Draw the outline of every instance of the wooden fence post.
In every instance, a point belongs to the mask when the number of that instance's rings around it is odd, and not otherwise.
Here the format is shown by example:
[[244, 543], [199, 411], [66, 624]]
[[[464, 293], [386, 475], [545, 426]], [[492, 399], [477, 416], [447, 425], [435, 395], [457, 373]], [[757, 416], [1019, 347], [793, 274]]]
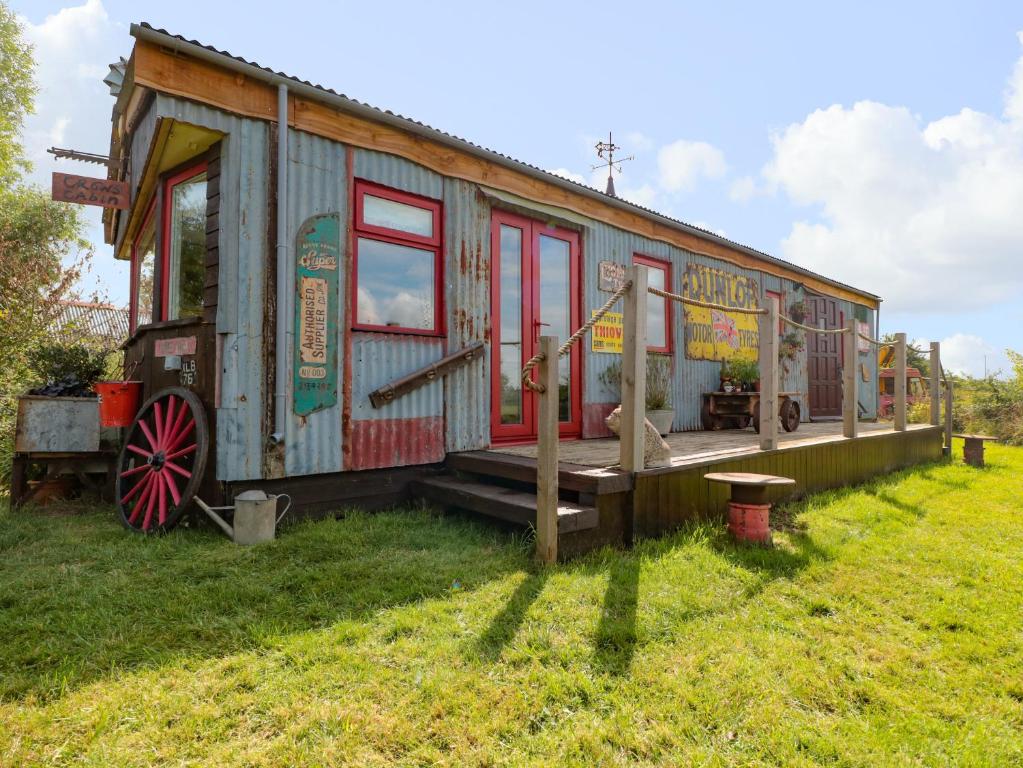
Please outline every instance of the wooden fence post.
[[759, 430], [761, 450], [774, 450], [778, 448], [779, 407], [778, 400], [779, 383], [778, 338], [779, 307], [777, 297], [769, 296], [767, 302], [767, 313], [758, 316], [759, 326], [759, 339], [760, 401], [760, 417]]
[[845, 331], [842, 335], [842, 341], [844, 350], [843, 371], [843, 435], [847, 438], [856, 438], [858, 433], [858, 407], [857, 378], [858, 360], [857, 324], [854, 317], [849, 317]]
[[896, 333], [894, 350], [895, 364], [894, 374], [895, 378], [894, 385], [895, 398], [894, 407], [894, 430], [899, 431], [905, 431], [907, 427], [907, 355], [906, 351], [907, 337], [905, 333]]
[[644, 443], [647, 337], [646, 321], [647, 317], [648, 277], [647, 266], [635, 265], [626, 270], [626, 281], [632, 280], [632, 288], [624, 295], [623, 350], [621, 385], [621, 398], [620, 460], [621, 468], [629, 473], [644, 469]]
[[940, 357], [940, 342], [931, 342], [930, 347], [930, 423], [936, 426], [941, 424], [940, 413], [941, 402], [940, 389], [940, 374], [941, 370]]
[[558, 540], [558, 469], [559, 431], [559, 342], [557, 337], [540, 336], [540, 351], [546, 358], [539, 363], [537, 381], [545, 390], [539, 394], [539, 406], [537, 443], [537, 493], [536, 550], [537, 558], [544, 563], [553, 563], [557, 560]]
[[953, 421], [953, 385], [950, 376], [946, 372], [945, 379], [945, 429], [943, 453], [944, 456], [951, 456], [952, 449]]

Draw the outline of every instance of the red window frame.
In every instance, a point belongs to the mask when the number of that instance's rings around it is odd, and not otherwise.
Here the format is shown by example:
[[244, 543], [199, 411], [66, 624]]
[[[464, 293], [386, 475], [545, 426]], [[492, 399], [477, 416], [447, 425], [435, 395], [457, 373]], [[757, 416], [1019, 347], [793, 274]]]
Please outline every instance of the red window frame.
[[[444, 293], [444, 281], [442, 237], [442, 203], [438, 200], [391, 188], [364, 180], [355, 180], [355, 191], [352, 277], [350, 289], [350, 300], [352, 304], [352, 329], [362, 331], [421, 335], [441, 337], [446, 334], [443, 303]], [[361, 238], [432, 251], [434, 255], [434, 317], [433, 328], [427, 329], [362, 323], [358, 322], [358, 290], [359, 242]], [[396, 230], [366, 223], [364, 217], [364, 198], [366, 194], [430, 211], [433, 217], [433, 237], [427, 237], [400, 230]]]
[[167, 321], [169, 312], [170, 245], [170, 237], [172, 197], [172, 191], [175, 186], [196, 176], [208, 170], [208, 161], [202, 160], [168, 176], [162, 182], [161, 234], [160, 257], [161, 281], [161, 294], [160, 321]]
[[[130, 289], [129, 312], [129, 334], [133, 334], [138, 327], [137, 316], [140, 268], [138, 251], [140, 243], [154, 217], [156, 209], [156, 201], [155, 196], [149, 204], [141, 226], [133, 241], [130, 264]], [[159, 254], [154, 253], [154, 274], [157, 267], [156, 263], [159, 259]], [[151, 316], [150, 323], [155, 322]]]
[[[664, 280], [665, 290], [670, 292], [673, 290], [671, 262], [637, 253], [633, 253], [633, 265], [642, 265], [664, 272]], [[664, 338], [666, 343], [662, 346], [647, 345], [648, 352], [671, 354], [673, 350], [672, 317], [672, 301], [664, 300], [665, 311], [664, 315], [665, 333]]]

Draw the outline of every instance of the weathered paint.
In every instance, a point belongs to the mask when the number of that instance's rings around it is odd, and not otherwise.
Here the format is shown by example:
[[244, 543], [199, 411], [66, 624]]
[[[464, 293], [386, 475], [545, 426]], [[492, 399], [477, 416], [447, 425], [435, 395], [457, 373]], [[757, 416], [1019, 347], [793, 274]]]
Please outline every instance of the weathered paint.
[[296, 325], [293, 379], [293, 409], [296, 415], [304, 416], [336, 405], [338, 401], [339, 335], [338, 283], [340, 253], [339, 222], [336, 214], [320, 214], [307, 219], [299, 230], [296, 246], [296, 285], [294, 321]]
[[358, 421], [353, 423], [352, 439], [353, 449], [352, 453], [353, 463], [350, 469], [359, 470], [437, 463], [444, 459], [444, 425], [442, 416], [420, 418], [406, 418]]

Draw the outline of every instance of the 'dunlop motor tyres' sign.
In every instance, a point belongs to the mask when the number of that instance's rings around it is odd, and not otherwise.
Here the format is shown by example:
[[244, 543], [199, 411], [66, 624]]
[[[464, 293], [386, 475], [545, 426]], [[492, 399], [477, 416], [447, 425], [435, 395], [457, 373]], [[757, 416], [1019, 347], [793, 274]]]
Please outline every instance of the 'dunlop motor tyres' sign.
[[[757, 315], [686, 305], [684, 305], [685, 328], [685, 350], [687, 359], [720, 360], [744, 359], [756, 361], [758, 357], [759, 336]], [[755, 279], [700, 264], [688, 263], [682, 288], [684, 296], [704, 302], [745, 309], [759, 308], [759, 289]]]
[[340, 250], [338, 214], [326, 214], [308, 218], [299, 230], [296, 246], [296, 276], [294, 380], [294, 412], [299, 415], [306, 415], [337, 404], [339, 267]]

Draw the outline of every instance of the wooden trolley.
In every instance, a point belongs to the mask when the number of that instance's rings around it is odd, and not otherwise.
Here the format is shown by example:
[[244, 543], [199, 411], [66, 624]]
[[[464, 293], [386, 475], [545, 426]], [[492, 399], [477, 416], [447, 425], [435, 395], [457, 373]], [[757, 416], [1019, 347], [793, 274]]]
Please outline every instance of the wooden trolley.
[[[707, 430], [719, 430], [727, 428], [745, 429], [752, 423], [754, 430], [759, 433], [760, 427], [760, 392], [709, 392], [702, 395], [701, 419], [703, 428]], [[794, 398], [799, 392], [779, 392], [779, 418], [786, 433], [797, 430], [800, 422], [800, 405]]]

